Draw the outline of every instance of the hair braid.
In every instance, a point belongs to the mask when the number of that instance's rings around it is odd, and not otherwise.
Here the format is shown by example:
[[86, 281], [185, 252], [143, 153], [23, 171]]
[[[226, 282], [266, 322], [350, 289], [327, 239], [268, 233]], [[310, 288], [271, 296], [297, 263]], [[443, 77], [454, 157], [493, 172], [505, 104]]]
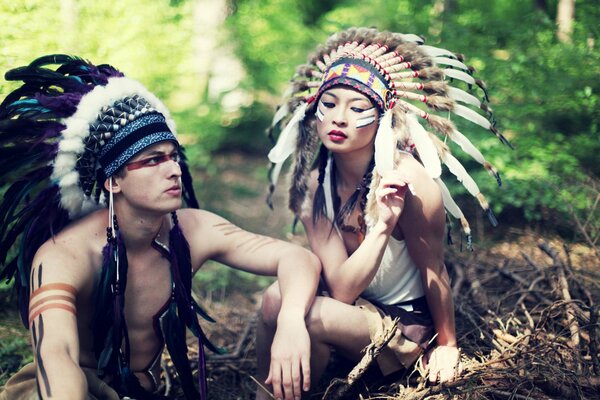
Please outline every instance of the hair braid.
[[313, 224], [316, 224], [320, 217], [326, 217], [326, 203], [323, 184], [324, 182], [326, 170], [329, 154], [329, 152], [325, 146], [321, 145], [319, 151], [318, 157], [317, 159], [319, 175], [318, 176], [318, 185], [316, 191], [314, 195], [312, 211], [312, 218]]

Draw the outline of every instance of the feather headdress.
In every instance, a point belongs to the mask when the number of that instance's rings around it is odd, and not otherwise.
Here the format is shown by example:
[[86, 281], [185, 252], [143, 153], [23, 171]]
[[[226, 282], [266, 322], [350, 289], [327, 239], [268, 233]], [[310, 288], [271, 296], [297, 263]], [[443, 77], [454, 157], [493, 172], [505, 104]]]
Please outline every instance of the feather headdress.
[[[8, 281], [14, 278], [23, 323], [28, 327], [29, 276], [34, 255], [41, 245], [72, 221], [106, 205], [102, 184], [139, 152], [158, 142], [171, 141], [179, 146], [175, 133], [175, 125], [164, 105], [138, 82], [128, 78], [110, 65], [94, 65], [82, 59], [66, 55], [51, 55], [38, 58], [28, 65], [8, 71], [5, 76], [7, 80], [22, 81], [23, 85], [8, 95], [0, 105], [0, 192], [4, 193], [0, 206], [0, 279]], [[93, 319], [95, 351], [100, 375], [108, 375], [120, 394], [143, 398], [142, 388], [129, 367], [129, 345], [123, 307], [127, 276], [126, 250], [115, 220], [108, 223], [108, 242], [103, 251], [103, 264], [95, 301], [96, 307]], [[202, 357], [202, 343], [217, 351], [206, 339], [200, 327], [196, 314], [206, 316], [191, 296], [191, 269], [189, 247], [173, 213], [169, 259], [173, 278], [173, 299], [164, 330], [173, 333], [164, 339], [182, 379], [187, 399], [198, 398], [187, 359], [187, 347], [171, 343], [178, 338], [185, 337], [185, 327], [189, 328], [199, 339]], [[183, 196], [189, 207], [198, 207], [187, 166], [183, 158], [180, 162], [182, 172]], [[200, 377], [204, 376], [204, 362], [199, 365]], [[205, 399], [205, 385], [202, 380], [200, 388]]]
[[[466, 136], [459, 132], [451, 120], [452, 113], [487, 130], [499, 138], [502, 143], [511, 146], [497, 129], [490, 109], [487, 105], [488, 97], [484, 83], [472, 77], [472, 69], [463, 63], [463, 57], [443, 49], [425, 45], [421, 36], [379, 31], [369, 28], [352, 28], [330, 37], [305, 64], [298, 67], [280, 107], [274, 117], [269, 134], [273, 138], [275, 132], [280, 132], [275, 146], [268, 155], [272, 164], [270, 194], [274, 191], [282, 165], [290, 155], [294, 154], [289, 193], [289, 207], [297, 217], [304, 215], [307, 208], [308, 176], [319, 150], [319, 141], [312, 124], [320, 96], [328, 89], [340, 85], [362, 92], [378, 108], [381, 116], [375, 141], [374, 168], [370, 186], [376, 186], [382, 171], [395, 168], [395, 157], [398, 151], [409, 149], [420, 160], [427, 172], [440, 186], [445, 206], [450, 215], [460, 220], [465, 234], [470, 238], [469, 224], [441, 179], [442, 165], [446, 166], [476, 199], [495, 225], [495, 220], [487, 202], [475, 182], [445, 144], [448, 139], [456, 143], [461, 149], [480, 163], [501, 183], [498, 173]], [[366, 207], [366, 221], [370, 224], [377, 220], [377, 211], [372, 196], [368, 196]], [[479, 92], [480, 98], [470, 93]]]

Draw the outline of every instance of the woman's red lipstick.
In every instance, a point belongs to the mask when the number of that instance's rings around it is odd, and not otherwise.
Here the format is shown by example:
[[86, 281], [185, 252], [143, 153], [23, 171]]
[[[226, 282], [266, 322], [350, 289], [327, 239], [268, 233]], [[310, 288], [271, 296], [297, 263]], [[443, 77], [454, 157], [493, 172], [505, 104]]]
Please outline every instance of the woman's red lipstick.
[[331, 141], [336, 142], [340, 142], [346, 139], [348, 137], [347, 136], [344, 132], [336, 130], [333, 130], [328, 133], [328, 137], [329, 137]]

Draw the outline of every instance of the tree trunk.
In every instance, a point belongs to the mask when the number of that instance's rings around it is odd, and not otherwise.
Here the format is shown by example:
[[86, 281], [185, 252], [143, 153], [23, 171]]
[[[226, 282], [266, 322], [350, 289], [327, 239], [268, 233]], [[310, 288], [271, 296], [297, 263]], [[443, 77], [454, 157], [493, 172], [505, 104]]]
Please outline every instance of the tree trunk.
[[436, 0], [432, 8], [431, 15], [432, 24], [429, 29], [429, 33], [433, 36], [441, 36], [443, 29], [444, 23], [448, 20], [448, 16], [452, 14], [456, 9], [456, 0]]
[[559, 0], [557, 8], [557, 16], [556, 20], [557, 26], [557, 37], [561, 42], [566, 43], [570, 43], [571, 41], [572, 28], [574, 16], [575, 6], [575, 0]]
[[241, 62], [235, 55], [235, 51], [232, 41], [228, 37], [223, 25], [229, 13], [228, 0], [196, 0], [194, 10], [194, 39], [195, 63], [200, 83], [200, 94], [203, 101], [219, 101], [225, 111], [235, 111], [248, 102], [248, 95], [237, 87], [243, 78], [245, 73]]

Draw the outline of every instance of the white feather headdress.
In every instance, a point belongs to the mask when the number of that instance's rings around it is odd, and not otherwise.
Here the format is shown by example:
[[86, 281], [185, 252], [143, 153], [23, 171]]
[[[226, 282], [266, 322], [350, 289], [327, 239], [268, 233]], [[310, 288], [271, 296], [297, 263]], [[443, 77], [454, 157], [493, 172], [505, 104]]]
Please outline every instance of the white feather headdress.
[[[268, 157], [273, 164], [271, 176], [271, 192], [275, 187], [282, 167], [288, 156], [294, 153], [294, 164], [291, 174], [289, 208], [298, 216], [303, 215], [308, 191], [307, 179], [319, 145], [315, 130], [306, 128], [315, 111], [318, 100], [324, 91], [339, 85], [348, 86], [366, 95], [380, 110], [381, 118], [375, 142], [375, 162], [373, 183], [377, 181], [381, 171], [395, 167], [395, 153], [411, 147], [428, 173], [439, 185], [446, 208], [451, 216], [459, 219], [466, 235], [470, 236], [469, 224], [441, 178], [444, 164], [479, 202], [495, 225], [495, 220], [487, 202], [475, 182], [445, 144], [448, 139], [481, 164], [501, 183], [498, 173], [463, 133], [459, 132], [450, 118], [453, 114], [492, 132], [502, 143], [511, 146], [496, 128], [491, 111], [487, 104], [487, 92], [483, 83], [472, 76], [473, 70], [463, 63], [462, 56], [443, 49], [425, 45], [423, 39], [417, 35], [382, 32], [368, 28], [352, 28], [332, 36], [309, 60], [307, 64], [299, 66], [283, 101], [273, 120], [270, 134], [280, 129], [279, 139]], [[371, 198], [367, 204], [367, 220], [377, 221], [376, 209]]]

